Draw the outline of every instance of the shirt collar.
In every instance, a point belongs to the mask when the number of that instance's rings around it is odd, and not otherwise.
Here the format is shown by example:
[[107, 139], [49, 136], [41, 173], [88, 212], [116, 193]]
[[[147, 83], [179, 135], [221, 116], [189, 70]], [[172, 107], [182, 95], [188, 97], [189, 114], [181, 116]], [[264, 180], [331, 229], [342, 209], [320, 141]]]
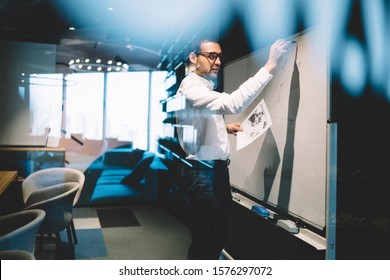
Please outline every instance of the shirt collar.
[[213, 90], [215, 86], [215, 83], [212, 81], [205, 78], [201, 76], [200, 76], [194, 72], [193, 72], [189, 75], [193, 76], [191, 77], [200, 81], [200, 82], [206, 86], [207, 86], [208, 89]]

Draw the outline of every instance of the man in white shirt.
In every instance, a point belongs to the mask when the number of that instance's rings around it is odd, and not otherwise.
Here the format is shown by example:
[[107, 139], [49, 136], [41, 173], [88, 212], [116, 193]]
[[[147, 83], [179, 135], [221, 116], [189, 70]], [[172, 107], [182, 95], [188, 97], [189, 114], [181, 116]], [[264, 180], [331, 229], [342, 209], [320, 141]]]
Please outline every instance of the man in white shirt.
[[231, 93], [221, 93], [213, 90], [216, 83], [221, 64], [222, 51], [218, 42], [210, 40], [202, 40], [195, 51], [189, 54], [189, 59], [196, 69], [183, 79], [177, 93], [185, 96], [185, 108], [177, 112], [178, 134], [181, 146], [187, 154], [187, 159], [191, 166], [184, 165], [181, 171], [181, 175], [191, 204], [191, 223], [192, 241], [188, 254], [188, 259], [218, 259], [227, 240], [229, 230], [231, 206], [232, 202], [228, 168], [230, 151], [227, 133], [234, 134], [243, 130], [238, 122], [225, 124], [223, 114], [234, 114], [242, 112], [260, 93], [271, 79], [283, 54], [287, 52], [288, 41], [277, 40], [271, 47], [267, 63], [252, 77], [242, 84], [238, 89]]

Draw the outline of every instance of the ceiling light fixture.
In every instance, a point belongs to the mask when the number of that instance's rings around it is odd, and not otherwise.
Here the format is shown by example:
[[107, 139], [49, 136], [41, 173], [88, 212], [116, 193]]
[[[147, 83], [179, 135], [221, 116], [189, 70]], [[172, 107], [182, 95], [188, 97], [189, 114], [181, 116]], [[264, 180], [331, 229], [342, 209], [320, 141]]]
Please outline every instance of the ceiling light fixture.
[[129, 65], [120, 61], [115, 62], [112, 60], [104, 61], [101, 59], [97, 59], [93, 61], [91, 59], [85, 58], [87, 59], [72, 59], [69, 63], [69, 68], [77, 72], [127, 72], [129, 68]]

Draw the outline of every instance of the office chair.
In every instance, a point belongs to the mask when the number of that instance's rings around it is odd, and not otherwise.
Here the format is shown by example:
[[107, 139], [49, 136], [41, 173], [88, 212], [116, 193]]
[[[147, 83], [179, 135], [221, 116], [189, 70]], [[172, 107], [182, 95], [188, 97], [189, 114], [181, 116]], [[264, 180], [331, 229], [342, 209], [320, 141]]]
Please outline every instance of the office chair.
[[[56, 167], [54, 168], [49, 168], [36, 171], [32, 173], [22, 182], [22, 187], [23, 201], [25, 204], [31, 193], [38, 190], [51, 186], [68, 182], [76, 182], [80, 185], [76, 194], [73, 202], [73, 206], [75, 206], [79, 199], [84, 183], [85, 179], [85, 175], [80, 171], [75, 169], [62, 167]], [[73, 217], [71, 221], [71, 226], [72, 236], [75, 244], [79, 243], [78, 242], [74, 225]]]
[[57, 246], [61, 245], [60, 231], [66, 230], [69, 244], [73, 249], [74, 243], [72, 240], [71, 229], [70, 225], [73, 217], [73, 204], [74, 198], [79, 188], [79, 184], [75, 182], [68, 182], [40, 189], [30, 194], [25, 204], [25, 210], [34, 209], [40, 209], [45, 211], [46, 215], [38, 232], [41, 236], [40, 245], [42, 245], [42, 240], [44, 235], [48, 235], [50, 236], [55, 235], [56, 245]]
[[9, 250], [21, 250], [29, 252], [34, 255], [35, 245], [36, 239], [38, 231], [43, 221], [45, 216], [45, 211], [38, 209], [33, 210], [29, 210], [21, 211], [3, 216], [0, 217], [0, 251]]
[[0, 260], [35, 260], [35, 256], [31, 253], [27, 251], [23, 250], [3, 250], [5, 251], [0, 251]]

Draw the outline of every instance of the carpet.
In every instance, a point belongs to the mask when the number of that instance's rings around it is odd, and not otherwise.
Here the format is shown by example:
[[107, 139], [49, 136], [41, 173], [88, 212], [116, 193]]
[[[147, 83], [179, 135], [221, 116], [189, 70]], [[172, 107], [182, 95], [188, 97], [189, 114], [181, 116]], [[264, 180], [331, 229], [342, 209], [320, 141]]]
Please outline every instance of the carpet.
[[97, 209], [97, 214], [102, 228], [113, 227], [121, 227], [136, 226], [140, 226], [139, 222], [131, 210], [132, 209], [126, 208], [99, 208], [101, 209]]
[[108, 257], [108, 253], [106, 247], [103, 234], [101, 229], [81, 229], [76, 231], [78, 240], [78, 244], [75, 245], [75, 259], [82, 259], [101, 258]]
[[106, 247], [104, 237], [101, 229], [77, 229], [76, 231], [78, 242], [78, 244], [74, 245], [74, 251], [70, 250], [67, 240], [66, 231], [60, 232], [61, 239], [63, 240], [61, 248], [61, 254], [59, 254], [57, 250], [55, 259], [88, 259], [103, 258], [108, 257], [108, 253]]

